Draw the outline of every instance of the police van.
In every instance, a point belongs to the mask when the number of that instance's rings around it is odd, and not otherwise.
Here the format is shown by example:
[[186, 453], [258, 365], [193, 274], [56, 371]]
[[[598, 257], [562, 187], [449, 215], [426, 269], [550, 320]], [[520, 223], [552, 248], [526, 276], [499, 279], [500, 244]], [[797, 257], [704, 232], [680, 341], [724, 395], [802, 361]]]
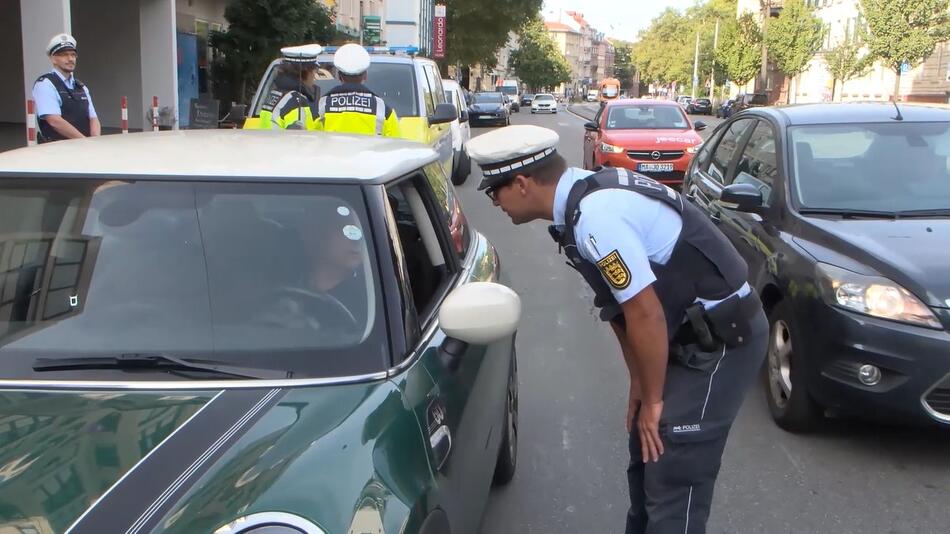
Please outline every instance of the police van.
[[[440, 105], [453, 106], [446, 98], [439, 69], [434, 60], [416, 56], [417, 49], [413, 47], [365, 47], [370, 53], [371, 63], [365, 85], [394, 109], [399, 118], [399, 127], [402, 138], [423, 143], [432, 147], [439, 155], [439, 161], [446, 175], [451, 177], [454, 184], [459, 185], [467, 178], [459, 172], [453, 173], [453, 143], [450, 123], [457, 117], [461, 110], [454, 110], [452, 117], [447, 120], [436, 110]], [[268, 67], [249, 106], [245, 127], [252, 126], [260, 119], [261, 109], [276, 80], [281, 59], [275, 59]], [[317, 59], [319, 66], [317, 83], [321, 96], [340, 83], [333, 65], [333, 55], [338, 47], [326, 47]]]

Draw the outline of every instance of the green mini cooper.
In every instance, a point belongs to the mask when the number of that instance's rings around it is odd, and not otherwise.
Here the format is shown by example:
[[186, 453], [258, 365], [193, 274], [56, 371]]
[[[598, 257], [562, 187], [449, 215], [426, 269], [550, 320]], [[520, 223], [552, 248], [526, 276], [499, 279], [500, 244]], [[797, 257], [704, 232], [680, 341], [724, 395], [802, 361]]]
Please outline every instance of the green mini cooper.
[[410, 141], [308, 132], [211, 130], [136, 134], [59, 142], [0, 154], [0, 532], [61, 533], [356, 534], [477, 532], [491, 484], [510, 481], [516, 466], [518, 387], [514, 339], [521, 311], [518, 295], [499, 283], [499, 261], [491, 244], [469, 226], [433, 149]]

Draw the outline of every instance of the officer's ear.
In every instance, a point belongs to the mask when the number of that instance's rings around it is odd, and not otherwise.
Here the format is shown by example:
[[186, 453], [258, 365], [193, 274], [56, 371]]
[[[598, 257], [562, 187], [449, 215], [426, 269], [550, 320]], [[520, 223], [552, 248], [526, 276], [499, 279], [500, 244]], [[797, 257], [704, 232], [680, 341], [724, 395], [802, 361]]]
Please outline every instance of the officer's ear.
[[513, 185], [521, 195], [525, 195], [529, 190], [531, 186], [531, 180], [530, 176], [522, 174], [517, 174], [513, 181]]

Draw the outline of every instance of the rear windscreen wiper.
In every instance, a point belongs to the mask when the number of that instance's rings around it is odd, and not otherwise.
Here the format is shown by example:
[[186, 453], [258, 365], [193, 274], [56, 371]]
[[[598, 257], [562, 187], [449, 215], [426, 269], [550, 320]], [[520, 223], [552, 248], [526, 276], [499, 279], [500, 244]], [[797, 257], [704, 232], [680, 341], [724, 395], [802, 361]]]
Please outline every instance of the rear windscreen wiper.
[[98, 369], [159, 369], [203, 372], [242, 378], [267, 379], [287, 379], [292, 374], [285, 371], [257, 369], [214, 363], [199, 363], [160, 353], [133, 353], [110, 357], [47, 358], [38, 358], [33, 365], [33, 370], [38, 372], [63, 370]]

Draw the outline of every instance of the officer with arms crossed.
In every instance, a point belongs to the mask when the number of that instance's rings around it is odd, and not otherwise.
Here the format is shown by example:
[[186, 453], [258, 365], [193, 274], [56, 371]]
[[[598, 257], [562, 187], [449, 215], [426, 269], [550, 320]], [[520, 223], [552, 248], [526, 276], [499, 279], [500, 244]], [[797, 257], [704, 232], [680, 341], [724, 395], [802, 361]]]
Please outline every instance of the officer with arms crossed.
[[334, 63], [342, 83], [329, 91], [319, 102], [319, 118], [323, 130], [330, 132], [352, 133], [393, 137], [400, 137], [398, 118], [394, 110], [388, 107], [382, 99], [367, 88], [364, 84], [367, 78], [367, 71], [370, 65], [370, 56], [364, 48], [355, 44], [345, 44], [334, 55]]
[[53, 36], [47, 46], [46, 51], [54, 67], [52, 71], [39, 77], [34, 85], [32, 93], [39, 119], [39, 142], [44, 142], [101, 135], [101, 126], [93, 105], [89, 89], [74, 76], [78, 56], [76, 39], [66, 33]]
[[265, 99], [260, 112], [260, 121], [251, 129], [304, 129], [309, 130], [320, 129], [317, 120], [316, 106], [319, 99], [319, 87], [315, 84], [318, 68], [317, 57], [324, 49], [317, 44], [281, 48], [282, 61], [278, 68], [273, 88]]
[[478, 187], [518, 225], [540, 219], [552, 220], [551, 233], [570, 261], [592, 287], [602, 320], [609, 321], [618, 339], [631, 378], [627, 422], [631, 460], [628, 470], [631, 504], [627, 517], [626, 534], [703, 534], [725, 443], [745, 392], [759, 370], [767, 348], [768, 325], [758, 297], [747, 282], [747, 266], [732, 245], [708, 219], [678, 193], [645, 176], [622, 169], [609, 168], [594, 172], [569, 167], [556, 150], [558, 135], [551, 130], [534, 126], [509, 126], [473, 138], [467, 148], [472, 159], [482, 167], [484, 178]]

